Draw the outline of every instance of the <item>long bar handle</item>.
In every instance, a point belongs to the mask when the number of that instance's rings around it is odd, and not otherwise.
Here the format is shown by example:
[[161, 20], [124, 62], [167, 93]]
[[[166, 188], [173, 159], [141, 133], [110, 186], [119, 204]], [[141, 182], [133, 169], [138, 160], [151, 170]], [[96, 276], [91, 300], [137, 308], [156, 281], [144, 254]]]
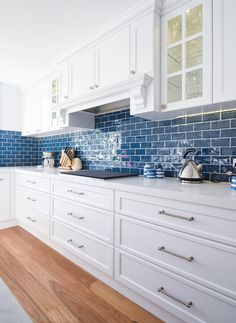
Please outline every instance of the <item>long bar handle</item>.
[[187, 308], [191, 308], [193, 304], [191, 301], [186, 301], [188, 302], [183, 301], [180, 299], [170, 294], [165, 291], [164, 287], [161, 286], [161, 287], [157, 289], [157, 291], [176, 301], [187, 307]]
[[30, 197], [27, 197], [27, 200], [29, 200], [33, 202], [37, 202], [35, 201], [37, 200]]
[[174, 256], [180, 258], [189, 262], [192, 262], [194, 258], [193, 256], [188, 256], [190, 257], [183, 256], [176, 253], [168, 250], [163, 246], [159, 247], [158, 246], [158, 250], [169, 254]]
[[72, 239], [68, 239], [67, 242], [76, 247], [80, 249], [84, 247], [84, 245], [78, 245], [77, 243], [73, 242], [73, 240]]
[[30, 220], [30, 221], [35, 223], [36, 221], [37, 220], [33, 219], [29, 216], [25, 218], [28, 220]]
[[157, 213], [160, 214], [176, 218], [185, 220], [189, 221], [193, 221], [194, 219], [194, 217], [190, 216], [192, 217], [188, 217], [177, 215], [173, 215], [175, 214], [168, 213], [164, 210], [162, 210]]
[[26, 180], [26, 182], [32, 184], [36, 184], [36, 181]]
[[67, 214], [67, 215], [77, 219], [79, 220], [83, 220], [85, 218], [83, 216], [79, 217], [72, 214], [74, 213], [70, 212], [68, 213]]
[[68, 193], [78, 194], [76, 195], [84, 195], [84, 192], [79, 192], [73, 191], [71, 188], [70, 190], [69, 188]]

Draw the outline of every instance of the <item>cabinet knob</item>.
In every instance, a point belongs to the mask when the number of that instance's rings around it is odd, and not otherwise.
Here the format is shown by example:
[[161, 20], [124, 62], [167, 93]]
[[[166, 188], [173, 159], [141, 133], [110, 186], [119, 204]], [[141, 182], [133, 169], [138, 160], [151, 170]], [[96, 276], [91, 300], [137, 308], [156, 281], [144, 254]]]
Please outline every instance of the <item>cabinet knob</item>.
[[97, 88], [100, 86], [97, 84], [95, 84], [94, 87]]
[[161, 110], [165, 110], [167, 107], [167, 105], [165, 104], [161, 104], [160, 108]]
[[66, 95], [65, 94], [64, 99], [68, 99], [68, 96]]
[[130, 73], [131, 75], [135, 75], [135, 71], [133, 70], [131, 70]]
[[90, 90], [93, 90], [95, 88], [92, 86], [90, 86]]

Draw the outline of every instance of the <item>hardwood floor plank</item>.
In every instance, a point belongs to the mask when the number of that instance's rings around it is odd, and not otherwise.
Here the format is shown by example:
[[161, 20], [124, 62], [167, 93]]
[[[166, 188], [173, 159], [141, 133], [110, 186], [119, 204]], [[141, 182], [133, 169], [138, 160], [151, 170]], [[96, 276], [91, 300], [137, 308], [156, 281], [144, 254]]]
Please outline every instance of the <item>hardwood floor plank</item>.
[[32, 235], [19, 227], [15, 227], [10, 229], [0, 230], [0, 275], [25, 309], [35, 322], [60, 322], [71, 323], [75, 322], [86, 323], [130, 323], [134, 322], [143, 323], [158, 323], [162, 322], [106, 285], [101, 282], [91, 275], [83, 270]]
[[145, 323], [163, 323], [163, 321], [157, 318], [145, 310], [140, 307], [136, 304], [128, 299], [107, 285], [100, 281], [94, 282], [96, 283], [91, 284], [90, 288], [94, 293], [98, 295], [105, 300], [110, 303], [113, 307], [118, 309], [128, 317], [132, 322]]
[[[122, 314], [115, 310], [109, 305], [105, 304], [104, 300], [97, 296], [92, 294], [90, 290], [86, 288], [78, 282], [71, 284], [67, 279], [67, 277], [60, 277], [60, 268], [56, 268], [52, 271], [45, 268], [35, 261], [16, 244], [9, 237], [0, 237], [0, 241], [5, 245], [9, 253], [13, 254], [18, 261], [23, 261], [24, 265], [33, 277], [38, 280], [40, 284], [73, 313], [73, 315], [81, 321], [102, 323], [105, 322], [112, 322], [112, 316], [120, 317], [120, 320], [124, 322], [130, 322]], [[54, 278], [55, 273], [58, 279]], [[106, 310], [104, 313], [104, 307]]]

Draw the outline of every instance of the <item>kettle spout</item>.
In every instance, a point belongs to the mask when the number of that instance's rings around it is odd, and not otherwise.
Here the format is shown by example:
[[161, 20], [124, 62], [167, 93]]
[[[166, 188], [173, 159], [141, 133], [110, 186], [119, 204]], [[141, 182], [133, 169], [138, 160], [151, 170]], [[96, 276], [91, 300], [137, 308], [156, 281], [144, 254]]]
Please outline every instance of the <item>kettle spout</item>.
[[198, 171], [202, 171], [203, 165], [204, 164], [201, 164], [197, 165], [197, 167]]

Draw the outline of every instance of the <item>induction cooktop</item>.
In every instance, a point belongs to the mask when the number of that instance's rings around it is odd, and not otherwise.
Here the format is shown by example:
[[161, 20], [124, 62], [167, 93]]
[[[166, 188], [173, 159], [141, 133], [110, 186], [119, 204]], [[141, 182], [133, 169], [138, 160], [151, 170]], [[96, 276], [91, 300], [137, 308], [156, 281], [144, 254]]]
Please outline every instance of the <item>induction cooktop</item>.
[[117, 178], [134, 176], [138, 176], [138, 174], [136, 173], [117, 172], [108, 171], [92, 170], [91, 170], [83, 170], [79, 171], [73, 171], [61, 172], [61, 174], [71, 175], [74, 176], [78, 176], [94, 178], [101, 179], [112, 179]]

